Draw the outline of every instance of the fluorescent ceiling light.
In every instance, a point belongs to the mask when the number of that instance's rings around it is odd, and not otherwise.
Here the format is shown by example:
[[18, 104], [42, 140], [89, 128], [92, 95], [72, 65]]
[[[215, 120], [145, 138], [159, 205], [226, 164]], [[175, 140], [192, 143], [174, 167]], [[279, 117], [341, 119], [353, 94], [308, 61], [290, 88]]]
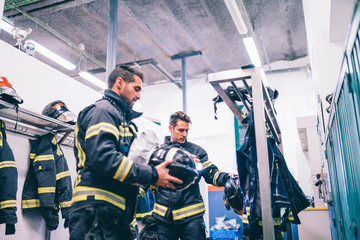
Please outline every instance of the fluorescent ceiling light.
[[249, 31], [248, 30], [245, 23], [239, 8], [238, 4], [235, 2], [238, 0], [224, 0], [227, 7], [239, 33], [241, 34], [245, 34]]
[[35, 51], [45, 56], [62, 66], [69, 70], [73, 70], [76, 69], [76, 65], [75, 65], [68, 61], [56, 54], [46, 48], [38, 43], [32, 40], [25, 41], [31, 43], [35, 45]]
[[246, 37], [248, 38], [243, 38], [243, 41], [245, 45], [247, 51], [251, 60], [254, 65], [254, 66], [258, 67], [262, 65], [254, 40], [252, 37]]
[[82, 71], [78, 73], [80, 74], [79, 75], [86, 80], [99, 87], [103, 89], [106, 89], [107, 87], [106, 83], [104, 82], [92, 75], [87, 72], [83, 71]]
[[1, 21], [1, 29], [2, 29], [11, 34], [12, 34], [11, 30], [15, 27], [13, 26], [6, 21], [2, 20]]

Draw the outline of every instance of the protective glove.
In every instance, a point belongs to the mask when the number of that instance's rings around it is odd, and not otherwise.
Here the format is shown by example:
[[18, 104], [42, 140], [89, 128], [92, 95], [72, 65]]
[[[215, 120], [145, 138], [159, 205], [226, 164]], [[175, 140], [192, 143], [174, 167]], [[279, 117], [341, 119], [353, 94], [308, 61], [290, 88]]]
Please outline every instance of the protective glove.
[[69, 218], [65, 218], [64, 224], [64, 228], [68, 228], [69, 226]]
[[46, 224], [46, 228], [51, 231], [56, 230], [58, 226], [59, 222], [59, 219], [57, 210], [51, 207], [43, 207], [41, 210], [43, 218], [45, 219]]

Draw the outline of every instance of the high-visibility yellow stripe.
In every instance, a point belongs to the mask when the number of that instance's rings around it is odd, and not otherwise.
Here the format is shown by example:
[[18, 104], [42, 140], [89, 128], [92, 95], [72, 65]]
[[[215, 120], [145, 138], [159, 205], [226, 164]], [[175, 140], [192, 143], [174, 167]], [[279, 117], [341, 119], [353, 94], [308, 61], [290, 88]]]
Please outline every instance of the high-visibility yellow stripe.
[[122, 137], [132, 137], [133, 135], [133, 133], [131, 133], [129, 127], [125, 127], [119, 126], [119, 135]]
[[65, 202], [61, 202], [59, 203], [61, 208], [63, 208], [70, 207], [72, 202], [71, 201], [67, 201]]
[[130, 126], [129, 124], [129, 126], [134, 133], [136, 133], [137, 132], [135, 126], [131, 124]]
[[15, 161], [2, 161], [4, 162], [0, 162], [0, 170], [1, 168], [12, 167], [17, 168], [16, 163]]
[[128, 159], [128, 158], [124, 156], [113, 178], [119, 180], [121, 182], [123, 182], [125, 178], [126, 178], [133, 164], [133, 161]]
[[54, 160], [54, 155], [50, 154], [48, 155], [39, 155], [35, 157], [34, 162], [41, 161]]
[[56, 180], [58, 180], [65, 177], [70, 176], [70, 172], [69, 171], [66, 171], [56, 174]]
[[31, 199], [27, 200], [22, 200], [22, 208], [24, 209], [33, 208], [40, 207], [40, 200], [38, 199]]
[[205, 211], [204, 205], [203, 201], [202, 203], [195, 204], [184, 208], [178, 209], [173, 211], [173, 218], [174, 220], [178, 220], [183, 218], [188, 217], [201, 213]]
[[85, 152], [84, 152], [78, 139], [78, 133], [79, 129], [77, 124], [76, 124], [74, 132], [75, 138], [75, 146], [77, 150], [78, 154], [77, 153], [78, 161], [78, 166], [79, 168], [84, 167], [84, 163], [86, 159], [86, 157]]
[[59, 156], [63, 155], [63, 153], [59, 145], [57, 143], [57, 155]]
[[216, 186], [220, 186], [217, 184], [217, 180], [220, 174], [220, 171], [217, 171], [214, 176], [213, 179], [213, 185]]
[[46, 193], [55, 193], [55, 187], [40, 187], [42, 188], [38, 188], [38, 192], [39, 194]]
[[153, 212], [159, 215], [164, 217], [166, 213], [167, 209], [168, 208], [157, 203], [154, 204]]
[[57, 144], [57, 140], [56, 140], [55, 136], [54, 136], [51, 141], [52, 144], [56, 145]]
[[74, 190], [72, 201], [72, 202], [85, 201], [86, 201], [88, 196], [92, 196], [97, 200], [105, 201], [110, 203], [122, 209], [123, 210], [125, 210], [125, 198], [121, 196], [105, 190], [91, 187], [81, 186], [76, 186]]
[[142, 196], [140, 197], [144, 197], [146, 193], [144, 189], [140, 187], [139, 190], [139, 194]]
[[36, 155], [35, 153], [30, 153], [30, 159], [34, 159]]
[[103, 122], [90, 126], [86, 132], [85, 140], [97, 135], [102, 131], [112, 133], [118, 141], [119, 139], [119, 130], [113, 125], [109, 123]]
[[212, 162], [208, 160], [209, 161], [205, 161], [203, 164], [202, 162], [203, 168], [204, 169], [209, 167], [214, 164]]
[[146, 216], [151, 215], [153, 211], [149, 211], [151, 212], [141, 213], [136, 213], [136, 218], [144, 218]]
[[2, 209], [12, 207], [16, 207], [16, 200], [8, 200], [0, 202], [0, 209]]

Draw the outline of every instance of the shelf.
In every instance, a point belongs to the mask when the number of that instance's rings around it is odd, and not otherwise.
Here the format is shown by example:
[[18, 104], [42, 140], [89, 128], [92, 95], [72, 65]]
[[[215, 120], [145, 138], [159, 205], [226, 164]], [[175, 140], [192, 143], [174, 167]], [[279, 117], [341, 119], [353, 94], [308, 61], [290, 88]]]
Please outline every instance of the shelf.
[[[237, 95], [242, 101], [247, 110], [250, 111], [250, 106], [247, 105], [246, 101], [243, 101], [242, 97], [238, 90], [236, 83], [240, 81], [245, 89], [248, 91], [250, 96], [252, 97], [252, 93], [248, 84], [247, 80], [252, 78], [252, 75], [255, 74], [255, 68], [248, 68], [246, 69], [241, 69], [231, 70], [208, 74], [208, 80], [209, 82], [217, 92], [222, 99], [227, 105], [233, 113], [239, 120], [241, 122], [243, 119], [242, 111], [236, 102], [228, 96], [225, 90], [224, 84], [225, 85], [230, 83]], [[280, 130], [276, 120], [275, 111], [274, 109], [267, 91], [265, 89], [264, 85], [262, 84], [264, 103], [265, 120], [268, 128], [270, 129], [272, 135], [275, 139], [278, 144], [281, 142], [280, 137]]]
[[63, 143], [66, 145], [73, 145], [73, 140], [72, 142], [73, 136], [74, 126], [52, 118], [24, 109], [15, 105], [2, 100], [0, 100], [0, 119], [6, 123], [6, 130], [12, 132], [35, 138], [46, 134], [50, 132], [58, 134], [62, 137], [59, 141], [60, 144]]

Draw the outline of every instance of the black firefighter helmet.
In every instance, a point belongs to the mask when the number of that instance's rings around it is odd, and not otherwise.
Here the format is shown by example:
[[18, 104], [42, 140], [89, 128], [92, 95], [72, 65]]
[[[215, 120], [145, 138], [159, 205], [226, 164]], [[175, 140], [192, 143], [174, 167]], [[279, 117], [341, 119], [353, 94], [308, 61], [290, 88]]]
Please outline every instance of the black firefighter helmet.
[[233, 177], [230, 177], [225, 184], [224, 191], [224, 203], [227, 210], [230, 210], [230, 206], [233, 209], [236, 214], [241, 215], [242, 215], [243, 211], [243, 193], [241, 188], [239, 184], [239, 180], [237, 176]]
[[56, 100], [56, 101], [51, 102], [47, 105], [46, 105], [42, 111], [42, 114], [55, 119], [71, 124], [75, 124], [76, 122], [76, 118], [75, 114], [70, 111], [64, 102], [60, 100]]
[[[170, 159], [174, 161], [166, 166], [169, 170], [169, 174], [183, 181], [183, 183], [179, 184], [172, 182], [176, 189], [174, 190], [183, 190], [187, 188], [192, 185], [199, 176], [199, 174], [196, 168], [195, 162], [193, 158], [189, 152], [183, 149], [175, 147], [169, 146], [161, 146], [155, 150], [150, 157], [149, 164], [156, 166], [164, 161]], [[171, 190], [170, 188], [166, 190]]]

